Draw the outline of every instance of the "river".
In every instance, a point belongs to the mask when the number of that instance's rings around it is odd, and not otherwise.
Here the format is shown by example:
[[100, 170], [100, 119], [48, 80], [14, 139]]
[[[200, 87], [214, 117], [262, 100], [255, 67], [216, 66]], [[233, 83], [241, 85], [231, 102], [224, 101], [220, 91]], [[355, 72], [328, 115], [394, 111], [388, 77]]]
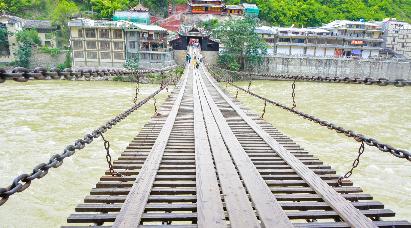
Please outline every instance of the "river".
[[[28, 172], [39, 163], [47, 161], [52, 154], [61, 152], [64, 147], [132, 105], [135, 84], [121, 82], [49, 81], [32, 81], [25, 83], [8, 81], [0, 86], [0, 187], [9, 185], [13, 177], [21, 173]], [[296, 98], [297, 109], [373, 137], [391, 145], [406, 149], [411, 149], [411, 87], [401, 88], [343, 84], [326, 84], [297, 82]], [[99, 139], [71, 157], [66, 159], [60, 168], [50, 170], [49, 174], [40, 180], [35, 180], [27, 191], [12, 196], [6, 204], [0, 207], [0, 227], [57, 227], [65, 223], [67, 217], [89, 192], [107, 167], [102, 141]], [[361, 186], [366, 192], [374, 195], [375, 199], [385, 203], [388, 208], [396, 211], [400, 219], [411, 219], [411, 164], [367, 146], [359, 166], [354, 172], [352, 179], [356, 186]], [[339, 174], [347, 171], [356, 155], [359, 144], [329, 130], [275, 107], [268, 107], [264, 118], [305, 148], [336, 169]], [[153, 101], [107, 132], [106, 138], [110, 140], [114, 158], [116, 158], [153, 114]], [[290, 105], [291, 82], [256, 81], [250, 88], [257, 93]], [[239, 98], [245, 105], [258, 112], [262, 109], [263, 103], [241, 92]], [[146, 96], [157, 89], [159, 85], [142, 85], [141, 98]], [[160, 104], [165, 98], [167, 93], [163, 92], [158, 99]], [[247, 87], [246, 81], [238, 84]], [[229, 88], [233, 95], [236, 90]]]

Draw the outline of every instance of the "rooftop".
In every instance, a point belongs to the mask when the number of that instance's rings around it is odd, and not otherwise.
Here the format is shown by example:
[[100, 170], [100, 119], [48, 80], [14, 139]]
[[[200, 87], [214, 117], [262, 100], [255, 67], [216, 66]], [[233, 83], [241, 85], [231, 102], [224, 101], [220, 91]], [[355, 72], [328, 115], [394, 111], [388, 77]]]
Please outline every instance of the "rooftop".
[[50, 22], [52, 21], [44, 20], [25, 20], [23, 27], [25, 28], [40, 29], [57, 29], [57, 26], [54, 25]]

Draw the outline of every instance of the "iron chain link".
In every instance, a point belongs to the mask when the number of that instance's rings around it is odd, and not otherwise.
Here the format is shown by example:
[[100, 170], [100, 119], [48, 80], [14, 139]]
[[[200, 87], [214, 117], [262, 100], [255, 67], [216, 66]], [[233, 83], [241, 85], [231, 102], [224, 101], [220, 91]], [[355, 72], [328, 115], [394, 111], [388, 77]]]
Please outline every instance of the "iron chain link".
[[[338, 133], [343, 134], [348, 137], [354, 139], [358, 142], [363, 142], [369, 146], [378, 148], [381, 152], [388, 152], [396, 157], [405, 159], [411, 162], [411, 152], [393, 147], [387, 144], [382, 143], [374, 139], [336, 125], [327, 121], [322, 120], [316, 117], [291, 108], [284, 105], [278, 102], [270, 100], [236, 85], [231, 82], [227, 82], [232, 86], [257, 98], [267, 102], [297, 115], [304, 118], [316, 123], [320, 125], [328, 128], [328, 129], [336, 131]], [[215, 72], [211, 70], [212, 74], [216, 74]], [[221, 76], [217, 75], [218, 76], [221, 80]]]

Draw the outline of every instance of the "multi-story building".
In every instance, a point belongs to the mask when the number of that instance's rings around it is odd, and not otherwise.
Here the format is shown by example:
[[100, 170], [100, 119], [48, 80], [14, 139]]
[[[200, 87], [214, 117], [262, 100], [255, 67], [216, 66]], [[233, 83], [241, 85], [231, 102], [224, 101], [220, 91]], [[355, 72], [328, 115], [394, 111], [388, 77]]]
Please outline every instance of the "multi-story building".
[[0, 62], [9, 63], [15, 61], [15, 57], [18, 46], [18, 43], [16, 38], [16, 34], [24, 29], [32, 29], [37, 31], [39, 36], [40, 40], [42, 46], [56, 47], [56, 41], [54, 32], [57, 30], [57, 27], [52, 25], [50, 21], [38, 20], [25, 20], [21, 18], [15, 16], [5, 15], [0, 15], [0, 28], [6, 32], [7, 36], [6, 35], [7, 40], [4, 40], [0, 45]]
[[330, 36], [335, 36], [338, 40], [343, 42], [342, 47], [340, 44], [337, 48], [341, 50], [341, 55], [351, 57], [349, 56], [354, 56], [362, 58], [378, 57], [380, 51], [383, 47], [383, 41], [384, 41], [382, 37], [383, 33], [382, 27], [376, 23], [365, 22], [357, 21], [338, 20], [321, 27], [331, 32]]
[[122, 68], [128, 59], [137, 59], [141, 68], [160, 67], [166, 65], [173, 65], [172, 55], [167, 42], [167, 30], [158, 26], [141, 24], [125, 21], [108, 21], [84, 19], [77, 19], [69, 22], [70, 32], [70, 41], [73, 52], [73, 67], [83, 67], [87, 66], [94, 67], [113, 67]]
[[382, 33], [382, 28], [376, 24], [372, 23], [341, 21], [336, 21], [319, 28], [299, 28], [261, 27], [257, 28], [256, 32], [262, 35], [269, 45], [268, 53], [274, 55], [314, 56], [319, 57], [340, 57], [369, 58], [378, 57], [383, 44]]
[[384, 33], [383, 37], [384, 41], [384, 47], [392, 50], [398, 53], [403, 55], [408, 58], [411, 58], [411, 24], [404, 22], [398, 21], [394, 18], [389, 18], [391, 19], [386, 19], [380, 23], [383, 28]]
[[126, 39], [126, 57], [129, 59], [138, 59], [139, 64], [143, 67], [156, 66], [156, 65], [161, 66], [174, 64], [173, 63], [171, 52], [168, 46], [167, 39], [167, 30], [159, 26], [153, 25], [134, 24], [134, 25], [129, 27], [125, 29]]
[[82, 67], [86, 66], [97, 67], [103, 66], [108, 67], [123, 67], [125, 60], [125, 35], [124, 28], [129, 27], [132, 22], [118, 21], [98, 21], [87, 19], [77, 19], [69, 22], [68, 25], [70, 29], [70, 42], [73, 52], [73, 67]]
[[225, 5], [224, 0], [191, 0], [188, 4], [189, 8], [189, 12], [193, 14], [205, 14], [228, 15], [239, 15], [258, 16], [260, 11], [256, 4], [251, 4], [245, 3], [238, 5]]
[[225, 6], [223, 1], [221, 0], [190, 0], [192, 1], [188, 3], [189, 5], [189, 9], [191, 13], [195, 14], [199, 13], [200, 14], [219, 14], [223, 13]]

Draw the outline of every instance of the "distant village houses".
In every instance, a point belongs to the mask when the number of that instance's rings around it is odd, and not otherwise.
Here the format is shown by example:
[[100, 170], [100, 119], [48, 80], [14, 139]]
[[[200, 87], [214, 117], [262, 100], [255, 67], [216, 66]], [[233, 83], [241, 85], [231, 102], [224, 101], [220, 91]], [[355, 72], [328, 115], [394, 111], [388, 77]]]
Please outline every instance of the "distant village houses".
[[380, 22], [384, 32], [383, 38], [384, 40], [384, 47], [392, 50], [398, 53], [403, 55], [408, 58], [411, 58], [411, 24], [404, 22], [398, 21], [394, 18], [390, 18]]
[[377, 23], [341, 20], [337, 20], [318, 28], [297, 28], [291, 27], [287, 28], [277, 27], [269, 27], [265, 26], [256, 28], [256, 31], [266, 40], [270, 47], [269, 52], [270, 55], [303, 56], [322, 57], [345, 58], [360, 58], [364, 59], [373, 58], [379, 58], [384, 45], [383, 32], [382, 26]]
[[55, 47], [57, 45], [56, 41], [55, 32], [58, 28], [49, 21], [45, 20], [26, 20], [15, 16], [3, 14], [4, 15], [0, 15], [0, 28], [3, 29], [7, 32], [7, 40], [3, 43], [5, 44], [0, 46], [0, 63], [10, 63], [16, 61], [16, 54], [18, 47], [16, 36], [16, 34], [24, 29], [32, 29], [37, 31], [39, 36], [40, 40], [42, 46]]
[[189, 6], [189, 12], [193, 14], [205, 14], [228, 15], [245, 15], [258, 17], [260, 11], [256, 4], [249, 4], [245, 3], [237, 5], [226, 5], [223, 0], [192, 0], [188, 2]]

